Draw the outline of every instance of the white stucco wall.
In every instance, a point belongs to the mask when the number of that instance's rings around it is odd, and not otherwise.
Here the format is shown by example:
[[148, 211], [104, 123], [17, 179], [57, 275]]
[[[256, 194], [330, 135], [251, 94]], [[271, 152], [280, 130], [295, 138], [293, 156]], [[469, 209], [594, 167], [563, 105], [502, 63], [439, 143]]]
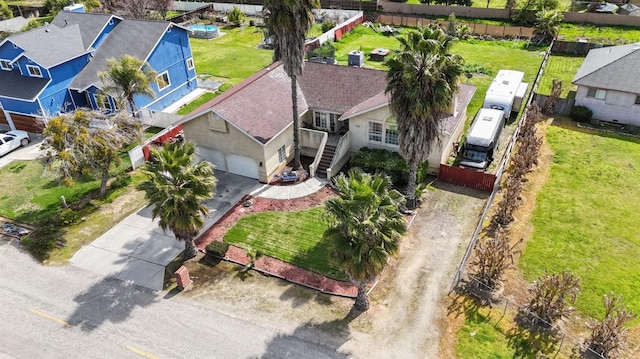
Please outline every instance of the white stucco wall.
[[600, 120], [609, 121], [640, 126], [640, 105], [634, 105], [637, 94], [608, 90], [604, 100], [587, 97], [588, 87], [579, 86], [576, 95], [576, 105], [580, 105], [588, 107], [593, 113], [593, 117]]

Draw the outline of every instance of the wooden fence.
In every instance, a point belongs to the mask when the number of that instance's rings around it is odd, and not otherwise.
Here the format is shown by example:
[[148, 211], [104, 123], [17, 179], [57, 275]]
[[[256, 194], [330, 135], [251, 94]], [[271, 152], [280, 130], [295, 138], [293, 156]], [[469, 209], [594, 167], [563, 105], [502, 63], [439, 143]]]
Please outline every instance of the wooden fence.
[[[528, 27], [479, 24], [471, 22], [463, 22], [457, 21], [456, 25], [467, 25], [475, 35], [488, 35], [502, 38], [507, 37], [511, 38], [518, 37], [529, 37], [533, 36], [534, 29]], [[449, 24], [447, 20], [440, 20], [402, 15], [382, 14], [377, 17], [377, 22], [387, 25], [414, 27], [420, 25], [424, 26], [433, 23], [437, 24], [444, 28], [446, 28]]]
[[[554, 114], [559, 115], [565, 116], [569, 115], [572, 108], [575, 104], [575, 99], [559, 98], [556, 101], [554, 109]], [[533, 101], [535, 102], [541, 107], [539, 108], [544, 108], [547, 100], [551, 96], [547, 95], [535, 93]]]
[[479, 171], [471, 170], [460, 167], [451, 166], [444, 164], [440, 164], [440, 167], [438, 175], [438, 180], [453, 184], [489, 192], [493, 190], [496, 177], [494, 174]]

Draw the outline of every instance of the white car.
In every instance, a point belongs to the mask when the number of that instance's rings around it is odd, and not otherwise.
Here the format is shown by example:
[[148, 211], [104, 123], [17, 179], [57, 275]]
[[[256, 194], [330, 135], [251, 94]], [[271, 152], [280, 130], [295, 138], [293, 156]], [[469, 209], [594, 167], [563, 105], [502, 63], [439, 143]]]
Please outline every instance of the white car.
[[30, 137], [26, 131], [18, 130], [14, 130], [4, 133], [0, 133], [0, 157], [8, 153], [21, 146], [27, 146], [30, 141]]

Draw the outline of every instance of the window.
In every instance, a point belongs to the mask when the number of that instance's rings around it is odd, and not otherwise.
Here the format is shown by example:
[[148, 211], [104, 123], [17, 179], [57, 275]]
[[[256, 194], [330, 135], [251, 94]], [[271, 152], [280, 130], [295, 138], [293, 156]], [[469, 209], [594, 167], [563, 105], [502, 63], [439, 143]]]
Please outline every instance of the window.
[[13, 68], [10, 61], [9, 60], [1, 59], [0, 60], [0, 67], [4, 70], [6, 70], [11, 71]]
[[588, 90], [587, 97], [596, 98], [594, 99], [604, 100], [606, 96], [607, 91], [605, 90], [597, 89], [593, 88], [589, 88]]
[[640, 96], [637, 95], [635, 99], [635, 100], [634, 104], [636, 105], [640, 105]]
[[187, 66], [189, 70], [194, 69], [194, 63], [193, 58], [189, 58], [188, 60], [187, 58]]
[[42, 74], [40, 68], [36, 66], [26, 65], [27, 69], [30, 75], [30, 76], [37, 77], [42, 77]]
[[376, 142], [382, 142], [382, 131], [383, 127], [381, 123], [373, 122], [369, 122], [369, 141]]
[[111, 104], [108, 97], [104, 95], [94, 94], [94, 99], [98, 108], [110, 111], [112, 110]]
[[315, 127], [318, 128], [327, 129], [327, 114], [325, 113], [315, 112]]
[[286, 152], [285, 145], [282, 146], [282, 147], [278, 149], [278, 155], [279, 161], [280, 163], [286, 161], [287, 157], [286, 156]]
[[161, 91], [166, 88], [170, 86], [170, 81], [169, 76], [167, 71], [164, 72], [156, 77], [157, 84], [159, 91]]
[[394, 124], [387, 124], [385, 131], [385, 143], [388, 144], [395, 145], [399, 145], [398, 136], [397, 126]]

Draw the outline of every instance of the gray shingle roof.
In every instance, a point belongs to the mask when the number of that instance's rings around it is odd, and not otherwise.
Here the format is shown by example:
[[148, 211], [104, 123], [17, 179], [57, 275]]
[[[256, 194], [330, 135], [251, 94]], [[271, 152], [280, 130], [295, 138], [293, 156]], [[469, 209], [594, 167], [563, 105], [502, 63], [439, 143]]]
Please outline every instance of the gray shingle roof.
[[14, 18], [0, 21], [0, 32], [17, 32], [21, 31], [21, 29], [29, 23], [29, 20], [21, 16], [19, 16]]
[[92, 43], [111, 19], [114, 16], [110, 14], [84, 13], [79, 13], [62, 11], [52, 20], [51, 24], [60, 28], [64, 28], [71, 25], [78, 25], [80, 30], [83, 45], [85, 50], [88, 50]]
[[51, 24], [12, 36], [7, 39], [25, 50], [24, 55], [42, 66], [47, 68], [63, 62], [67, 60], [81, 55], [86, 52], [83, 45], [78, 25], [69, 26], [62, 28]]
[[107, 59], [114, 58], [119, 58], [125, 54], [133, 56], [142, 60], [146, 60], [157, 43], [171, 24], [163, 21], [151, 21], [127, 19], [121, 21], [111, 32], [95, 52], [92, 59], [71, 83], [70, 88], [79, 90], [83, 90], [93, 84], [99, 87], [101, 85], [98, 79], [98, 74], [107, 69]]
[[577, 85], [635, 93], [640, 93], [640, 57], [640, 44], [630, 44], [590, 50], [588, 54], [573, 80], [572, 83]]
[[22, 76], [19, 71], [16, 70], [12, 71], [0, 71], [0, 96], [22, 99], [24, 100], [33, 101], [38, 94], [42, 91], [48, 82], [48, 80], [46, 79]]

